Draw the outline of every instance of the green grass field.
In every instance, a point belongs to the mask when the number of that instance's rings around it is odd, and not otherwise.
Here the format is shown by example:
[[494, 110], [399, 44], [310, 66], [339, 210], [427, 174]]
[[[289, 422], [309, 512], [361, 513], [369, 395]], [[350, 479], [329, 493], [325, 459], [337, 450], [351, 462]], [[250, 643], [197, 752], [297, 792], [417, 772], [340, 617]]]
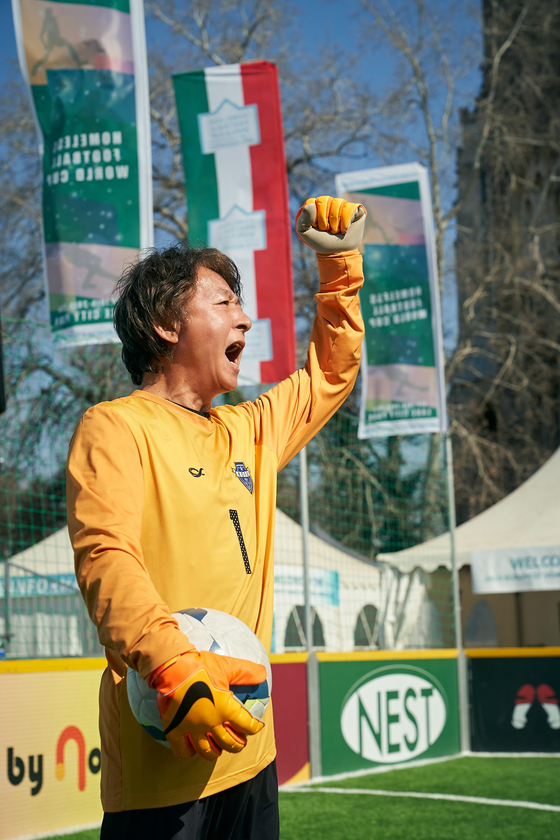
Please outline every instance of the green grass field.
[[306, 840], [310, 838], [356, 840], [379, 838], [386, 840], [492, 840], [557, 840], [560, 836], [560, 812], [547, 812], [518, 807], [410, 798], [397, 798], [367, 795], [367, 790], [435, 793], [541, 803], [560, 806], [560, 758], [493, 758], [465, 757], [436, 764], [350, 778], [345, 780], [321, 783], [320, 788], [363, 790], [364, 794], [283, 793], [281, 797], [282, 840]]
[[[372, 795], [367, 791], [408, 792], [444, 794], [560, 806], [560, 758], [487, 758], [471, 756], [438, 763], [326, 782], [307, 787], [305, 792], [282, 790], [280, 796], [281, 840], [421, 840], [554, 840], [560, 839], [560, 811], [555, 812], [481, 803]], [[98, 840], [99, 832], [92, 830], [64, 836], [64, 840]], [[327, 792], [333, 788], [359, 792]]]

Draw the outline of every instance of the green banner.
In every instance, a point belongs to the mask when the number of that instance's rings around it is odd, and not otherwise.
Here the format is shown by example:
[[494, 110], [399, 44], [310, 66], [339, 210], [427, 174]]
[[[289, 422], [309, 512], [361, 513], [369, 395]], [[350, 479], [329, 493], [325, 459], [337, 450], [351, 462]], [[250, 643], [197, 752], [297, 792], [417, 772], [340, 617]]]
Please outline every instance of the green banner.
[[438, 658], [434, 651], [434, 658], [393, 661], [358, 660], [349, 657], [348, 661], [320, 661], [321, 746], [322, 752], [322, 774], [328, 775], [409, 761], [415, 759], [452, 755], [460, 751], [456, 658]]
[[100, 0], [77, 4], [58, 0], [13, 0], [14, 18], [22, 71], [29, 84], [43, 150], [43, 233], [51, 328], [56, 339], [63, 339], [66, 346], [117, 340], [112, 324], [113, 290], [124, 264], [136, 258], [139, 249], [151, 244], [151, 171], [144, 165], [150, 157], [144, 35], [141, 0]]
[[418, 163], [337, 175], [337, 192], [351, 201], [363, 204], [367, 211], [363, 248], [365, 282], [360, 297], [366, 332], [363, 350], [361, 415], [358, 436], [362, 438], [417, 433], [442, 432], [446, 427], [442, 340], [437, 271], [427, 170]]

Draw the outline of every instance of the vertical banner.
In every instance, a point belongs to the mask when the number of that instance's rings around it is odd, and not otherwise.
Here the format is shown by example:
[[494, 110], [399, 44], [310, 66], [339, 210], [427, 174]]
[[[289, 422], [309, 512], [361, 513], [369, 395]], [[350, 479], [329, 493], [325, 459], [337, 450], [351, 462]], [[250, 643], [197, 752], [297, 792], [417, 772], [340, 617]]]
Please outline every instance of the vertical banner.
[[124, 264], [137, 257], [138, 250], [152, 244], [152, 211], [151, 156], [147, 69], [142, 0], [82, 0], [78, 4], [62, 0], [12, 0], [17, 43], [22, 73], [29, 86], [43, 157], [43, 221], [45, 266], [48, 288], [51, 329], [55, 338], [67, 346], [117, 341], [112, 324], [113, 290]]
[[444, 432], [447, 424], [446, 415], [443, 348], [437, 268], [428, 175], [426, 167], [414, 163], [336, 175], [337, 194], [364, 205], [368, 212], [363, 242], [365, 283], [360, 296], [365, 325], [365, 336], [362, 358], [362, 397], [358, 438], [367, 438], [420, 433]]
[[196, 247], [205, 244], [229, 255], [240, 269], [243, 285], [244, 309], [253, 321], [241, 362], [241, 382], [277, 382], [293, 372], [296, 365], [290, 222], [289, 217], [287, 177], [277, 67], [267, 61], [248, 64], [220, 66], [174, 76], [175, 95], [181, 134], [189, 217], [189, 242]]

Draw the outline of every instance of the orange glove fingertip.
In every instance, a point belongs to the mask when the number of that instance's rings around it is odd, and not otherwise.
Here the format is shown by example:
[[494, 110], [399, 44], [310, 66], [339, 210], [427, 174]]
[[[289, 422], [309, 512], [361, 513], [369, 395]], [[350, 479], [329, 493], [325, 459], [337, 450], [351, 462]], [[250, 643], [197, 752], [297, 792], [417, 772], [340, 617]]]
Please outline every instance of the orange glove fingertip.
[[340, 223], [341, 213], [341, 209], [345, 203], [344, 199], [338, 198], [331, 198], [329, 209], [329, 228], [331, 233], [337, 233], [342, 232]]
[[316, 200], [316, 206], [317, 212], [315, 221], [313, 225], [321, 231], [329, 231], [329, 211], [332, 200], [331, 196], [319, 196]]

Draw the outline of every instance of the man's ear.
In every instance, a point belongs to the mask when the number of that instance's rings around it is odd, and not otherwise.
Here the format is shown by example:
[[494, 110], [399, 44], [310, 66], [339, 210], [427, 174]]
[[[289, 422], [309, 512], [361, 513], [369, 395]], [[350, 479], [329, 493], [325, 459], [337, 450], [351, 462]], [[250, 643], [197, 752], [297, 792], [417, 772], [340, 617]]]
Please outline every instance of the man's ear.
[[173, 323], [165, 327], [158, 324], [153, 325], [155, 331], [160, 338], [171, 344], [177, 344], [179, 337], [179, 331], [178, 324]]

